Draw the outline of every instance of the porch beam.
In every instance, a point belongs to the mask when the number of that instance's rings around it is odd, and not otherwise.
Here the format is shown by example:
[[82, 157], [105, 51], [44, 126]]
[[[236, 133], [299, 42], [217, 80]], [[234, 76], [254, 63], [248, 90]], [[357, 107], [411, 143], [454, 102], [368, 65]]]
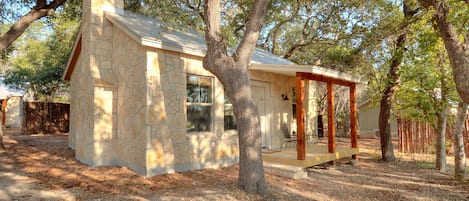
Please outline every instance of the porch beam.
[[[334, 153], [336, 152], [335, 135], [335, 128], [334, 109], [334, 84], [331, 82], [327, 82], [327, 90], [328, 116], [328, 152], [330, 153]], [[335, 164], [335, 161], [331, 161], [330, 164]]]
[[305, 123], [304, 121], [305, 117], [304, 106], [303, 101], [304, 103], [305, 86], [305, 82], [303, 78], [301, 77], [296, 77], [296, 110], [297, 132], [297, 160], [305, 160], [306, 153], [305, 146]]
[[322, 75], [313, 74], [311, 73], [297, 72], [296, 75], [302, 77], [303, 79], [312, 80], [316, 81], [330, 83], [345, 86], [350, 86], [355, 84], [355, 83], [350, 81], [342, 80], [335, 78], [329, 77]]
[[[357, 127], [357, 114], [356, 95], [356, 84], [352, 84], [350, 87], [350, 120], [351, 138], [351, 142], [352, 148], [358, 148], [358, 144]], [[355, 155], [352, 155], [352, 159], [356, 160], [358, 158], [357, 154], [353, 154]]]

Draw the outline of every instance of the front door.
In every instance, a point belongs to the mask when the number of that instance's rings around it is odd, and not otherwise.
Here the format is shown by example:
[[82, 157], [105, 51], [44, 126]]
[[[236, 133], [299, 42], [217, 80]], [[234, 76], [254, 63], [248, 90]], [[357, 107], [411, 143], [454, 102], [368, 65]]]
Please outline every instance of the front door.
[[270, 119], [269, 110], [270, 112], [269, 104], [270, 106], [268, 97], [270, 96], [270, 84], [265, 82], [256, 81], [252, 81], [251, 85], [252, 91], [252, 96], [258, 108], [260, 120], [260, 126], [262, 138], [262, 147], [266, 147], [271, 148], [271, 144], [272, 138], [271, 140], [270, 125]]

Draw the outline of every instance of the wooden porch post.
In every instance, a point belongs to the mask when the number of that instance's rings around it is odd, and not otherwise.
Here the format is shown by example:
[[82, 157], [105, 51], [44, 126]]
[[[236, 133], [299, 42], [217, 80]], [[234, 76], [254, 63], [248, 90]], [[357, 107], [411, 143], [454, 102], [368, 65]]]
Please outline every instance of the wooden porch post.
[[1, 125], [0, 126], [1, 126], [5, 125], [6, 117], [6, 111], [5, 111], [6, 109], [8, 98], [7, 98], [3, 100], [2, 103], [1, 107], [2, 111]]
[[[350, 120], [351, 138], [351, 142], [352, 148], [358, 148], [357, 123], [357, 115], [356, 96], [356, 84], [352, 84], [350, 87]], [[352, 159], [356, 160], [357, 158], [358, 160], [357, 154], [353, 155], [352, 154]]]
[[304, 78], [301, 78], [303, 77], [297, 75], [296, 80], [296, 112], [297, 134], [297, 160], [305, 160], [305, 155], [306, 151], [305, 150], [305, 132], [304, 134], [305, 126], [304, 117], [305, 117], [303, 105], [304, 99], [305, 85]]
[[[327, 82], [327, 93], [328, 113], [328, 152], [331, 153], [335, 153], [336, 151], [335, 138], [335, 129], [334, 110], [334, 86], [332, 82]], [[335, 161], [331, 161], [330, 164], [335, 164]]]

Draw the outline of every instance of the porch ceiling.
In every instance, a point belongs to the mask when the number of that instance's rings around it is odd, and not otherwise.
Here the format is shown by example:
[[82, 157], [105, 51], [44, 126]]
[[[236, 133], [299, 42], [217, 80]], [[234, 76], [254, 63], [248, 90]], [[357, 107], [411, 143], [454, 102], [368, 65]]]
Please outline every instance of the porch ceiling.
[[334, 80], [338, 81], [337, 83], [343, 82], [347, 83], [366, 84], [368, 83], [359, 77], [346, 73], [318, 66], [303, 65], [291, 64], [286, 65], [264, 64], [252, 63], [249, 69], [252, 70], [256, 70], [286, 75], [291, 76], [297, 76], [297, 73], [306, 74], [310, 74], [310, 76], [315, 78], [314, 80], [327, 82], [327, 80]]

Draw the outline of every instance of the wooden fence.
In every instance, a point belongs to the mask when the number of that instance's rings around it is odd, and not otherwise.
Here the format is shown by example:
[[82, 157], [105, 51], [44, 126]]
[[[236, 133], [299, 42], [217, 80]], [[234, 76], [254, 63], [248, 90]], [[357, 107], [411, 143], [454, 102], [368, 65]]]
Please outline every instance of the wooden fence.
[[[399, 152], [408, 153], [431, 153], [435, 152], [436, 146], [435, 148], [436, 143], [435, 140], [437, 135], [435, 129], [432, 128], [429, 123], [402, 119], [398, 119], [397, 122], [399, 141], [399, 145], [398, 146]], [[463, 134], [464, 142], [465, 146], [466, 156], [469, 156], [469, 118], [465, 124]], [[447, 125], [446, 132], [446, 136], [447, 142], [452, 142], [453, 140], [454, 125]], [[447, 152], [452, 152], [453, 150], [451, 146], [447, 146]]]
[[54, 103], [32, 102], [24, 102], [23, 107], [23, 134], [49, 133], [47, 134], [61, 133], [65, 133], [69, 131], [70, 104]]

